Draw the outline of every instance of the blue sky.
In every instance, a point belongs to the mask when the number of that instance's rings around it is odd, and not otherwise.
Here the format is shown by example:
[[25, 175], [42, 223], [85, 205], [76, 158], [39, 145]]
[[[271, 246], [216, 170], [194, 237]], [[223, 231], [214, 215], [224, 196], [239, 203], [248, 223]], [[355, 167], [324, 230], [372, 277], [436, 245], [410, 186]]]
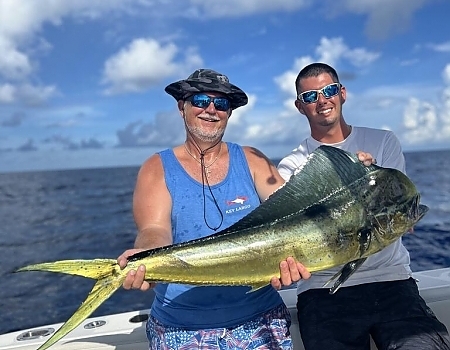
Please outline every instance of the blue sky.
[[167, 84], [186, 77], [197, 68], [211, 68], [225, 74], [249, 95], [249, 104], [233, 112], [224, 140], [257, 147], [272, 158], [280, 158], [298, 145], [310, 132], [306, 120], [294, 107], [295, 92], [294, 81], [299, 70], [308, 63], [318, 61], [329, 63], [336, 68], [348, 93], [343, 115], [350, 124], [389, 129], [397, 134], [405, 151], [450, 148], [450, 2], [446, 0], [321, 0], [238, 0], [216, 1], [192, 0], [0, 0], [0, 157], [0, 172], [139, 165], [154, 152], [184, 142], [184, 129], [173, 98], [163, 91]]

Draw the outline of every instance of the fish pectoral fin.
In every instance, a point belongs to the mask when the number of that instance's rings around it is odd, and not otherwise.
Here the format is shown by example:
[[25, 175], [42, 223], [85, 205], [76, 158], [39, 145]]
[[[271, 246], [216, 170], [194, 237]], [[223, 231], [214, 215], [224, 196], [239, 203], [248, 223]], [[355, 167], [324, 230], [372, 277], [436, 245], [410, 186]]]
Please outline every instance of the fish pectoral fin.
[[246, 293], [251, 293], [256, 291], [268, 285], [270, 283], [264, 282], [261, 283], [253, 284], [250, 286], [252, 288]]
[[334, 275], [329, 281], [325, 283], [323, 287], [327, 287], [331, 282], [336, 281], [330, 289], [330, 294], [334, 294], [349, 277], [364, 263], [367, 258], [362, 258], [350, 262], [344, 265], [341, 270]]

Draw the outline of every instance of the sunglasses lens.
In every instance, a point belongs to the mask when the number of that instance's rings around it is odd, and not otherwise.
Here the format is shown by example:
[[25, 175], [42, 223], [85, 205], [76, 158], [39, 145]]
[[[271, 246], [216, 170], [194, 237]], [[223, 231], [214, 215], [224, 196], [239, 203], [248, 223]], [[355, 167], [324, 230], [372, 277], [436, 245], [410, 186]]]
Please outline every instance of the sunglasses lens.
[[209, 96], [200, 94], [196, 94], [198, 95], [193, 95], [190, 100], [190, 101], [192, 104], [194, 106], [198, 108], [207, 108], [211, 102], [211, 98]]
[[205, 109], [209, 106], [212, 101], [214, 104], [215, 109], [221, 111], [227, 111], [230, 107], [230, 103], [228, 99], [226, 98], [221, 97], [211, 98], [210, 96], [203, 94], [196, 94], [198, 95], [193, 95], [190, 99], [191, 104], [196, 107]]
[[317, 101], [318, 97], [318, 92], [316, 91], [308, 91], [301, 94], [301, 97], [304, 103], [312, 103], [316, 101]]
[[337, 95], [339, 92], [340, 88], [340, 84], [338, 83], [334, 83], [328, 85], [324, 87], [320, 90], [315, 90], [307, 91], [303, 93], [300, 94], [301, 100], [302, 98], [303, 103], [307, 104], [309, 103], [313, 103], [317, 101], [319, 93], [322, 93], [325, 98], [330, 98]]
[[222, 111], [226, 111], [230, 108], [230, 104], [229, 100], [225, 98], [220, 97], [218, 98], [214, 98], [214, 105], [217, 110]]
[[329, 98], [334, 96], [338, 94], [339, 90], [339, 84], [335, 83], [336, 84], [331, 84], [327, 86], [325, 86], [322, 90], [322, 92], [325, 98]]

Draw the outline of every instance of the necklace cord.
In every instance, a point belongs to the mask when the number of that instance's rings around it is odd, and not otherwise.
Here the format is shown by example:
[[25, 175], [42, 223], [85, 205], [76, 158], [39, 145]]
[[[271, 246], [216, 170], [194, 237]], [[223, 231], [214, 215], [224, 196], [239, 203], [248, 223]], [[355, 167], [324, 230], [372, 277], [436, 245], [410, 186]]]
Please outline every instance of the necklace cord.
[[220, 155], [222, 145], [220, 145], [219, 151], [217, 155], [212, 162], [210, 162], [207, 166], [204, 161], [204, 157], [205, 153], [204, 152], [200, 152], [200, 158], [201, 160], [197, 159], [189, 150], [186, 145], [186, 143], [184, 143], [184, 146], [188, 154], [195, 160], [200, 164], [202, 164], [201, 162], [202, 159], [203, 161], [203, 165], [204, 169], [206, 169], [213, 165], [216, 162]]
[[[188, 154], [195, 160], [200, 163], [201, 169], [202, 188], [203, 206], [203, 213], [204, 221], [208, 228], [216, 232], [222, 225], [224, 217], [221, 209], [220, 208], [210, 186], [207, 174], [207, 170], [210, 166], [216, 162], [219, 157], [221, 152], [222, 144], [220, 144], [219, 152], [217, 156], [209, 165], [205, 166], [204, 157], [207, 151], [214, 147], [221, 142], [221, 139], [211, 146], [203, 150], [199, 146], [193, 136], [192, 139], [193, 143], [199, 153], [200, 157], [200, 161], [191, 153], [187, 147], [186, 143], [185, 141], [184, 146]], [[206, 215], [206, 204], [205, 181], [214, 204], [220, 215], [220, 222], [218, 226], [213, 226], [209, 224]], [[186, 128], [188, 132], [192, 135], [188, 128]]]
[[[204, 163], [204, 159], [203, 154], [201, 154], [200, 159], [202, 170], [202, 184], [203, 206], [203, 211], [205, 224], [211, 229], [215, 231], [220, 228], [223, 222], [223, 214], [212, 191], [212, 189], [209, 183], [208, 177], [206, 175], [206, 169]], [[206, 215], [206, 202], [205, 185], [205, 180], [208, 187], [208, 189], [212, 197], [214, 204], [218, 211], [221, 217], [219, 225], [215, 227], [210, 226], [207, 220]]]

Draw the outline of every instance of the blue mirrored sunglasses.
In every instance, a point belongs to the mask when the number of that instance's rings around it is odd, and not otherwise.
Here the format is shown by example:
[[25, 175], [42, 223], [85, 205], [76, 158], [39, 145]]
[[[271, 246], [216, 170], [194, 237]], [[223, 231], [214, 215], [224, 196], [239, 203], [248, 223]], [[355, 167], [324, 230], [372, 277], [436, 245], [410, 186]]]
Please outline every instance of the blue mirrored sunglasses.
[[298, 94], [298, 99], [300, 99], [303, 103], [307, 104], [316, 102], [318, 100], [319, 94], [320, 93], [326, 98], [328, 99], [332, 97], [337, 95], [340, 91], [341, 85], [340, 83], [333, 83], [323, 87], [322, 89], [316, 90], [311, 90], [303, 92]]
[[223, 97], [211, 97], [205, 94], [196, 94], [187, 98], [187, 100], [191, 102], [191, 104], [195, 107], [206, 109], [210, 104], [212, 101], [214, 104], [214, 106], [216, 110], [221, 111], [227, 111], [230, 107], [230, 102], [227, 98]]

